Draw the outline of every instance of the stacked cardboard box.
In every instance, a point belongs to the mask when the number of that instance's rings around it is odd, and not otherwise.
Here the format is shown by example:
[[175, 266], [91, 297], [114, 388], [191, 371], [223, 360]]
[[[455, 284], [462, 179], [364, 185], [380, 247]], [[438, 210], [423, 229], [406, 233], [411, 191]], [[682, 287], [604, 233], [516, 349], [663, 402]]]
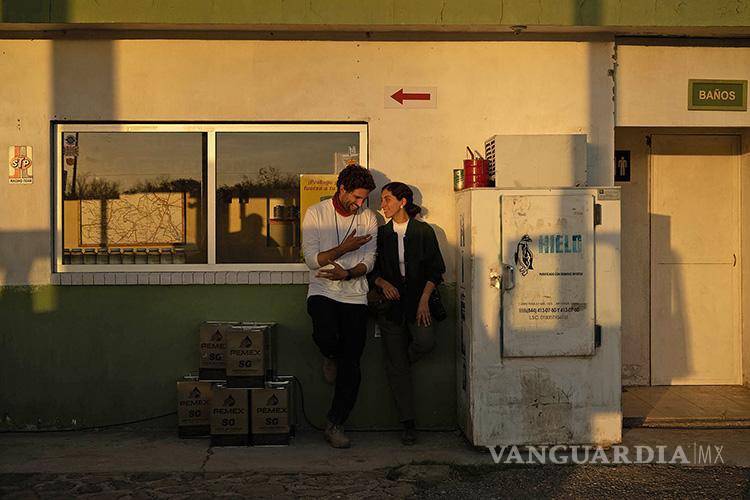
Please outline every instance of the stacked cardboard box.
[[249, 421], [249, 389], [224, 387], [221, 383], [215, 392], [211, 402], [210, 434], [212, 446], [246, 446], [250, 444]]
[[224, 358], [226, 347], [226, 341], [225, 339], [227, 331], [235, 322], [207, 321], [201, 324], [199, 332], [200, 354], [199, 377], [202, 380], [225, 380], [225, 363]]
[[273, 326], [266, 324], [255, 324], [241, 323], [229, 327], [225, 335], [226, 346], [225, 351], [225, 368], [228, 387], [262, 388], [267, 380], [273, 380], [275, 374], [274, 365], [273, 349], [271, 343]]
[[212, 446], [275, 445], [287, 445], [293, 428], [290, 406], [292, 401], [289, 380], [280, 380], [276, 378], [274, 341], [275, 323], [208, 321], [202, 324], [199, 331], [200, 363], [198, 377], [188, 377], [177, 382], [178, 400], [178, 434], [182, 437], [211, 435]]
[[294, 410], [291, 399], [290, 383], [286, 381], [269, 381], [265, 388], [250, 389], [250, 405], [251, 439], [253, 445], [288, 445], [293, 427], [293, 422], [291, 416]]
[[185, 377], [185, 379], [177, 381], [177, 393], [178, 433], [180, 437], [204, 436], [209, 434], [210, 430], [210, 423], [209, 419], [210, 407], [210, 403], [214, 387], [211, 382], [202, 382], [197, 380], [197, 377]]

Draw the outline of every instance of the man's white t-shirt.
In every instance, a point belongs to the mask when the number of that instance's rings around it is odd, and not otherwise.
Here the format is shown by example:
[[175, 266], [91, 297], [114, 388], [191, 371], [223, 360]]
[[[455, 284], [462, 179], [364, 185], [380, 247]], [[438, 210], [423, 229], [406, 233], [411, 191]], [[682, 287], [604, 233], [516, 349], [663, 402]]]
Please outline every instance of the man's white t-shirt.
[[407, 219], [407, 221], [402, 223], [398, 223], [393, 220], [393, 230], [397, 235], [398, 247], [398, 251], [399, 265], [401, 276], [406, 276], [405, 269], [404, 246], [404, 239], [410, 219]]
[[321, 295], [343, 303], [358, 304], [367, 304], [368, 285], [366, 275], [348, 280], [331, 280], [315, 277], [321, 266], [317, 260], [318, 254], [338, 246], [354, 230], [359, 237], [369, 233], [373, 238], [357, 250], [342, 255], [335, 262], [345, 269], [350, 269], [363, 262], [368, 272], [372, 271], [375, 260], [378, 223], [375, 213], [367, 208], [360, 208], [354, 215], [342, 216], [335, 211], [332, 198], [320, 202], [308, 208], [302, 223], [302, 249], [306, 263], [310, 271], [308, 296]]

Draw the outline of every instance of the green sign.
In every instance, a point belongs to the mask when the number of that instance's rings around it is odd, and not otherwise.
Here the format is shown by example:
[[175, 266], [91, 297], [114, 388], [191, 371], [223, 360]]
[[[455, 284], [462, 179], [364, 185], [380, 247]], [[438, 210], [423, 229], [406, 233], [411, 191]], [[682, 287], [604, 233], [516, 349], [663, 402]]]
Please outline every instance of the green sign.
[[694, 80], [689, 80], [688, 99], [688, 110], [747, 111], [747, 80]]

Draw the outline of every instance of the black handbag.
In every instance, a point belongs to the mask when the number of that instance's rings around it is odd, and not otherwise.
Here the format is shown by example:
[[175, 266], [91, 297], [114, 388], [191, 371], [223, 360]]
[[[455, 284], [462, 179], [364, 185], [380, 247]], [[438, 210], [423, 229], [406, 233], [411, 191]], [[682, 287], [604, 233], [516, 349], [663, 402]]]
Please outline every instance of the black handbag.
[[432, 290], [428, 303], [430, 314], [432, 318], [439, 322], [445, 320], [447, 317], [447, 312], [442, 302], [441, 297], [437, 288]]
[[368, 309], [371, 314], [375, 316], [386, 313], [390, 307], [390, 303], [389, 302], [378, 288], [373, 286], [373, 288], [369, 290], [367, 295], [368, 305]]

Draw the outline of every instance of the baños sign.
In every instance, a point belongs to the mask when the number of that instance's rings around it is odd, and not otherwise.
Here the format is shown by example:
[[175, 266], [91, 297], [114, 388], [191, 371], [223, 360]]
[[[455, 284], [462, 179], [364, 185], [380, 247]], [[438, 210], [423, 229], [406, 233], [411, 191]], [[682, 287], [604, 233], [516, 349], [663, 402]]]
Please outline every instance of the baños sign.
[[747, 111], [747, 80], [699, 80], [689, 79], [688, 98], [688, 110], [697, 110], [736, 111]]

